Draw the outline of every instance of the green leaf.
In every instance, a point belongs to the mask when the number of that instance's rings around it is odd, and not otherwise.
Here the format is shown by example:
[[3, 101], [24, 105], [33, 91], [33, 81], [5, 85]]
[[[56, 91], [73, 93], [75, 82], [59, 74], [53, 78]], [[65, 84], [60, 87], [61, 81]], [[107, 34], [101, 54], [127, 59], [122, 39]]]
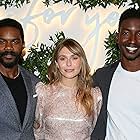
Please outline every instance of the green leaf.
[[120, 54], [119, 50], [117, 46], [116, 39], [116, 32], [115, 30], [112, 34], [109, 30], [109, 36], [105, 39], [104, 44], [105, 42], [104, 47], [105, 45], [106, 54], [105, 65], [108, 65], [113, 63], [120, 59]]

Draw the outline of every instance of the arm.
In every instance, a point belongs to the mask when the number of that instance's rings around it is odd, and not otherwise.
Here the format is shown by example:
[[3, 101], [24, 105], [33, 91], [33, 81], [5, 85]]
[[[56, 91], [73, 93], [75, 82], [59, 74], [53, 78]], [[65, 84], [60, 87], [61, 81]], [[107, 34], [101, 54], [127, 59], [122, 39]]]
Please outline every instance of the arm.
[[43, 116], [43, 112], [45, 104], [44, 105], [45, 101], [44, 103], [45, 99], [45, 85], [43, 83], [39, 82], [36, 86], [37, 99], [37, 103], [35, 115], [34, 127], [34, 131], [35, 139], [37, 140], [44, 139], [45, 135], [45, 130], [44, 132], [45, 128]]
[[93, 102], [94, 104], [93, 109], [94, 113], [93, 111], [94, 116], [93, 114], [94, 118], [93, 116], [94, 120], [93, 121], [94, 127], [97, 121], [98, 116], [99, 116], [102, 105], [102, 94], [100, 88], [96, 86], [97, 87], [93, 88], [92, 93], [93, 91]]

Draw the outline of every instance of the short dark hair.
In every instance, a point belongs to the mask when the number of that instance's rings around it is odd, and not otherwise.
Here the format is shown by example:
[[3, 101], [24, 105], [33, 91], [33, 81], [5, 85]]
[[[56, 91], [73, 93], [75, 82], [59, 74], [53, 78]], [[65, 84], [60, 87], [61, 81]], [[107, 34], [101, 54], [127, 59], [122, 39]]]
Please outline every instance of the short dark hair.
[[0, 20], [0, 28], [3, 27], [13, 27], [17, 28], [20, 32], [22, 41], [23, 44], [24, 42], [24, 33], [22, 25], [17, 21], [14, 19], [9, 18], [5, 18], [5, 19]]
[[136, 9], [134, 8], [130, 8], [126, 10], [121, 14], [119, 22], [119, 29], [120, 27], [122, 22], [127, 19], [134, 18], [140, 19], [140, 8]]

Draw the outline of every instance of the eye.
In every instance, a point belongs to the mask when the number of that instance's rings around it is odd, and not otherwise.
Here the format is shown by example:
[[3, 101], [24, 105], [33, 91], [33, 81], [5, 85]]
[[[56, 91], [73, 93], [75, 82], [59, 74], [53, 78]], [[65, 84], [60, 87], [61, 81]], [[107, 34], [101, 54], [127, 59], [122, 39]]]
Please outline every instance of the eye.
[[129, 34], [129, 32], [127, 31], [123, 31], [121, 34], [121, 35], [126, 36], [130, 35]]
[[77, 55], [75, 55], [71, 58], [74, 60], [80, 59], [79, 58], [79, 56]]
[[58, 60], [63, 61], [67, 58], [64, 57], [59, 57]]
[[13, 41], [12, 39], [12, 44], [15, 45], [19, 44], [20, 42], [20, 40], [18, 39], [14, 39]]
[[137, 36], [140, 37], [140, 32], [139, 33], [138, 31]]
[[0, 45], [2, 45], [6, 44], [6, 41], [2, 39], [0, 39]]

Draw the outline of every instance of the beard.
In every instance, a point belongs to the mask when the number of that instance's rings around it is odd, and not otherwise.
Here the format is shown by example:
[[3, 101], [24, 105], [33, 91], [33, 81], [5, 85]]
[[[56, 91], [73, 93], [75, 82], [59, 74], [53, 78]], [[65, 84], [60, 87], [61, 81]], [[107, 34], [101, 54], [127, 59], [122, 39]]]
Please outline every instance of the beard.
[[[0, 52], [0, 64], [1, 64], [6, 68], [11, 68], [18, 64], [19, 61], [21, 57], [21, 53], [19, 54], [15, 52], [11, 51], [3, 51], [5, 52]], [[13, 61], [9, 62], [5, 62], [3, 58], [3, 57], [7, 55], [10, 55], [15, 57], [15, 59]]]

